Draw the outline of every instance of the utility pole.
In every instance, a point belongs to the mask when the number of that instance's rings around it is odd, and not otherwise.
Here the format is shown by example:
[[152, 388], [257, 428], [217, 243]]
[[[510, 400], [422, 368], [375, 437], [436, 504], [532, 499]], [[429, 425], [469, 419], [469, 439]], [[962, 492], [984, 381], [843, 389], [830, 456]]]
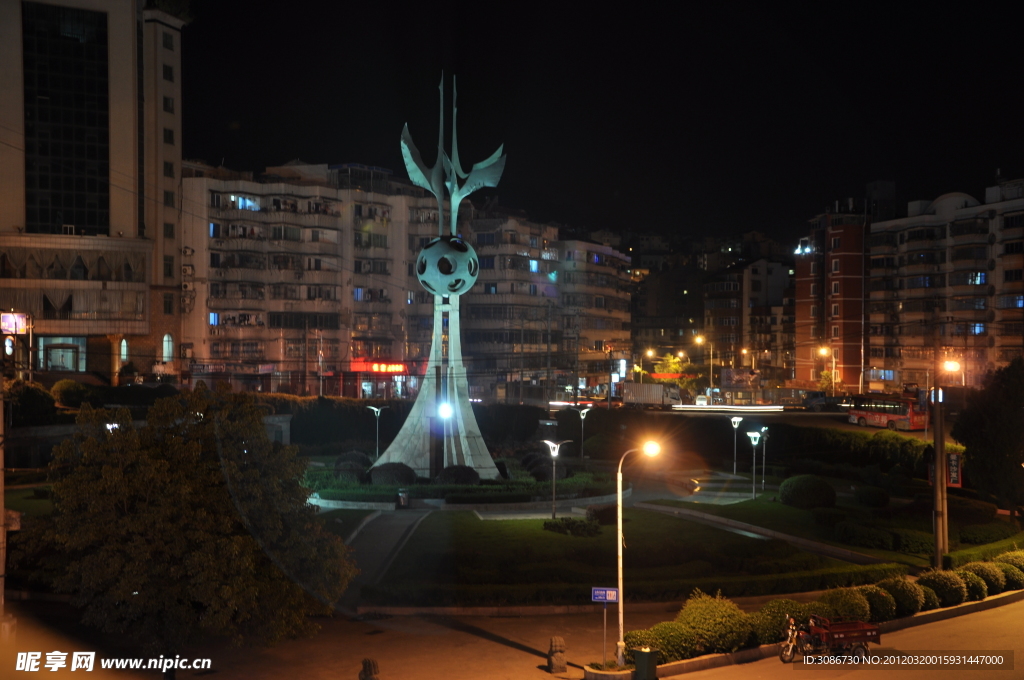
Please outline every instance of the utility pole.
[[16, 621], [15, 617], [6, 614], [5, 607], [4, 593], [6, 585], [6, 541], [8, 526], [7, 511], [4, 500], [4, 465], [6, 418], [3, 396], [4, 392], [4, 376], [0, 371], [0, 643], [4, 648], [9, 649], [13, 646], [14, 641]]
[[934, 520], [935, 544], [934, 567], [940, 570], [943, 565], [943, 555], [948, 552], [948, 528], [946, 511], [945, 438], [942, 395], [939, 378], [942, 367], [941, 346], [942, 320], [939, 314], [939, 305], [935, 303], [933, 346], [936, 375], [935, 386], [932, 398], [934, 418], [934, 486]]
[[546, 365], [546, 375], [544, 393], [545, 408], [550, 408], [551, 390], [552, 381], [551, 366], [551, 313], [552, 303], [548, 299], [546, 307]]

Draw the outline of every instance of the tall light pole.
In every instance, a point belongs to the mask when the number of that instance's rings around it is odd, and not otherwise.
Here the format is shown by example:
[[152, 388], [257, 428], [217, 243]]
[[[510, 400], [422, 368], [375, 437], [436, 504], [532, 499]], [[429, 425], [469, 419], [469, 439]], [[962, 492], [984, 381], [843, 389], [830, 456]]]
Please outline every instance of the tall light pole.
[[544, 439], [544, 443], [548, 445], [550, 452], [552, 463], [552, 520], [556, 519], [556, 463], [560, 447], [562, 444], [571, 442], [571, 440], [565, 440], [557, 442], [552, 442]]
[[376, 418], [376, 456], [375, 460], [379, 459], [380, 455], [379, 448], [379, 422], [380, 412], [384, 409], [389, 408], [388, 406], [378, 407], [371, 406], [367, 406], [374, 414]]
[[835, 397], [836, 369], [835, 355], [832, 348], [824, 346], [819, 349], [819, 355], [823, 357], [831, 356], [832, 367], [830, 384], [831, 382], [831, 396]]
[[761, 433], [763, 438], [762, 447], [762, 492], [765, 488], [766, 460], [766, 451], [767, 441], [769, 437], [768, 428], [766, 425], [761, 428]]
[[649, 457], [654, 457], [660, 453], [661, 447], [657, 442], [648, 441], [639, 449], [635, 448], [626, 451], [622, 456], [618, 465], [616, 482], [617, 498], [617, 562], [618, 584], [618, 622], [619, 636], [616, 645], [616, 657], [618, 666], [622, 667], [625, 663], [624, 626], [623, 603], [623, 551], [622, 512], [622, 467], [624, 459], [631, 453], [640, 450]]
[[737, 444], [738, 426], [743, 421], [742, 417], [735, 416], [731, 418], [731, 423], [734, 429], [734, 459], [733, 474], [737, 474]]
[[943, 363], [943, 368], [946, 372], [953, 373], [960, 372], [962, 385], [965, 386], [965, 374], [960, 363], [956, 361], [950, 360]]
[[[712, 395], [712, 405], [713, 403], [714, 378], [713, 371], [713, 344], [711, 341], [707, 341], [710, 351], [709, 374], [709, 383]], [[704, 336], [696, 336], [695, 341], [698, 345], [702, 345], [706, 341]]]
[[761, 437], [761, 431], [749, 431], [747, 434], [752, 444], [752, 457], [753, 461], [752, 466], [752, 500], [756, 498], [756, 451], [758, 443]]
[[587, 413], [591, 410], [591, 406], [578, 410], [580, 416], [581, 426], [581, 437], [580, 450], [581, 458], [585, 458], [587, 457], [584, 452], [584, 444], [585, 440], [584, 435], [584, 426], [585, 420]]

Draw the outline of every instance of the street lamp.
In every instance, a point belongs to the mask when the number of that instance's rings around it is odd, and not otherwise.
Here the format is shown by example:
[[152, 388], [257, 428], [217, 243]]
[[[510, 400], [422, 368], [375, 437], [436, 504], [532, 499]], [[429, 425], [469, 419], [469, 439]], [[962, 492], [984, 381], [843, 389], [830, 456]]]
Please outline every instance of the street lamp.
[[379, 459], [379, 421], [380, 413], [383, 409], [390, 408], [387, 406], [377, 407], [371, 406], [367, 406], [374, 414], [376, 418], [376, 459]]
[[753, 463], [752, 472], [752, 499], [756, 499], [756, 449], [761, 436], [761, 431], [749, 431], [747, 434], [752, 444]]
[[564, 440], [556, 443], [548, 440], [543, 440], [549, 447], [552, 463], [552, 520], [556, 519], [556, 462], [560, 447], [562, 444], [571, 442], [571, 440]]
[[622, 510], [622, 467], [624, 459], [631, 453], [640, 450], [649, 457], [654, 457], [660, 453], [662, 447], [657, 442], [647, 441], [640, 449], [636, 448], [628, 450], [622, 455], [618, 466], [616, 482], [617, 498], [617, 561], [618, 583], [618, 622], [619, 636], [616, 645], [616, 656], [618, 666], [623, 666], [625, 661], [624, 625], [623, 606], [623, 553]]
[[[713, 344], [711, 341], [707, 341], [709, 346], [710, 353], [709, 372], [709, 383], [712, 395], [713, 395], [714, 383], [713, 366]], [[698, 345], [702, 345], [705, 341], [704, 336], [696, 336], [695, 341]], [[712, 404], [713, 402], [713, 396], [712, 397]]]
[[832, 365], [831, 378], [830, 382], [831, 384], [831, 396], [835, 396], [836, 371], [835, 360], [835, 355], [831, 348], [823, 346], [824, 347], [819, 348], [819, 355], [823, 357], [831, 356]]
[[965, 376], [960, 363], [952, 360], [944, 361], [943, 368], [946, 372], [955, 373], [959, 372], [961, 374], [962, 386], [965, 386]]
[[735, 475], [737, 472], [737, 441], [738, 427], [744, 418], [735, 416], [731, 418], [731, 422], [734, 429], [734, 465], [733, 474]]
[[587, 458], [584, 452], [584, 444], [585, 440], [584, 435], [584, 426], [585, 420], [587, 413], [591, 410], [591, 406], [586, 408], [580, 409], [578, 411], [580, 416], [581, 424], [581, 437], [580, 450], [581, 458]]
[[766, 460], [766, 451], [767, 441], [769, 437], [768, 427], [764, 425], [761, 429], [763, 439], [762, 446], [762, 492], [765, 488]]

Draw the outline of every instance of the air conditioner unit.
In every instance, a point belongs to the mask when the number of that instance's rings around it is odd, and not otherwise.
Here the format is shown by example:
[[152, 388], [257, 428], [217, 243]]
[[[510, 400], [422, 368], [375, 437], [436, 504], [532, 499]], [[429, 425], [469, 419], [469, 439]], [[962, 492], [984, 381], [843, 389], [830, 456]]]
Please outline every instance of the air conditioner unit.
[[187, 246], [183, 246], [181, 250], [182, 254], [186, 256], [192, 256], [195, 252], [193, 248]]
[[190, 282], [183, 282], [181, 285], [181, 289], [184, 291], [190, 291], [194, 290], [194, 283]]
[[181, 270], [181, 274], [184, 276], [193, 276], [195, 272], [194, 265], [182, 265]]

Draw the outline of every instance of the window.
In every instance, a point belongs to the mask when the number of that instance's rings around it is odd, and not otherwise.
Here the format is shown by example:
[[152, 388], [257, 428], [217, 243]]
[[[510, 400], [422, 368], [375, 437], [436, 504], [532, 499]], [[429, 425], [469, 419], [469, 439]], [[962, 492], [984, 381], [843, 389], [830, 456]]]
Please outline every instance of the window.
[[166, 334], [163, 336], [162, 349], [162, 361], [167, 362], [172, 361], [174, 354], [173, 350], [174, 348], [173, 338], [170, 334]]
[[832, 337], [834, 338], [838, 338], [840, 334], [840, 331], [839, 326], [833, 326], [832, 329]]
[[539, 262], [536, 260], [529, 260], [529, 270], [531, 273], [535, 273], [539, 272]]
[[129, 355], [128, 348], [128, 343], [126, 339], [122, 339], [120, 343], [120, 361], [125, 364], [128, 360]]
[[1024, 241], [1015, 241], [1013, 242], [1009, 242], [1004, 245], [1004, 254], [1019, 254], [1024, 252]]
[[840, 293], [840, 284], [838, 281], [832, 283], [832, 294], [836, 295]]
[[813, 275], [817, 273], [817, 263], [815, 262], [811, 262], [810, 265], [810, 269], [809, 273]]
[[1024, 269], [1015, 269], [1011, 270], [1004, 270], [1004, 282], [1016, 282], [1024, 280]]
[[1002, 295], [997, 298], [997, 307], [1001, 309], [1024, 309], [1024, 295], [1017, 294], [1019, 295]]
[[221, 253], [210, 253], [210, 268], [217, 268], [221, 267]]
[[479, 269], [494, 269], [495, 262], [495, 258], [492, 256], [485, 257], [479, 257]]
[[176, 205], [175, 196], [175, 192], [171, 191], [164, 191], [164, 206], [174, 208]]
[[1003, 220], [1003, 225], [1004, 229], [1011, 229], [1024, 227], [1024, 212], [1012, 215], [1004, 215]]
[[954, 286], [979, 285], [983, 285], [987, 283], [987, 272], [981, 271], [962, 271], [949, 273], [949, 285]]
[[833, 251], [839, 248], [840, 246], [841, 241], [840, 237], [833, 237], [831, 241]]
[[162, 32], [162, 43], [164, 48], [173, 51], [174, 49], [174, 39], [172, 34], [167, 32]]
[[810, 296], [813, 297], [817, 296], [817, 284], [811, 282], [810, 287]]
[[810, 317], [815, 319], [818, 315], [818, 310], [817, 306], [813, 305], [810, 308]]
[[174, 293], [164, 293], [163, 296], [163, 311], [165, 315], [174, 315]]
[[165, 144], [174, 145], [174, 133], [173, 129], [163, 128], [163, 140]]
[[602, 296], [594, 296], [594, 308], [605, 308], [605, 298]]
[[476, 242], [478, 246], [489, 245], [494, 245], [495, 241], [495, 233], [482, 233], [476, 235]]
[[832, 260], [831, 271], [834, 273], [838, 273], [840, 270], [840, 263], [838, 259], [834, 259]]
[[497, 283], [484, 283], [484, 294], [497, 294]]
[[165, 112], [173, 114], [174, 112], [174, 98], [165, 96], [163, 98], [163, 109]]
[[163, 64], [163, 79], [169, 82], [174, 82], [174, 70], [171, 65]]
[[315, 230], [311, 230], [311, 242], [319, 242], [320, 240], [320, 230], [313, 229]]
[[163, 262], [164, 278], [172, 278], [174, 275], [174, 256], [165, 255], [163, 258]]
[[164, 238], [174, 238], [175, 232], [175, 227], [174, 223], [164, 223], [163, 228]]
[[837, 304], [833, 304], [832, 307], [832, 316], [835, 317], [839, 316], [839, 305]]

